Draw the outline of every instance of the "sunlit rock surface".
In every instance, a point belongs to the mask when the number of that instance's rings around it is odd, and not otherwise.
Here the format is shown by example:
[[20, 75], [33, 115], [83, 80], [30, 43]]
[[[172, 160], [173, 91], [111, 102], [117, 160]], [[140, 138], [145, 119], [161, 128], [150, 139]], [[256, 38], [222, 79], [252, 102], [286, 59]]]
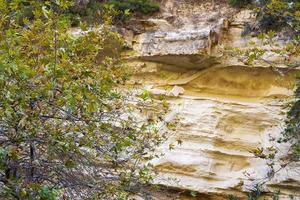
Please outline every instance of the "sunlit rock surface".
[[[149, 90], [154, 94], [162, 94], [166, 95], [171, 105], [172, 113], [177, 113], [181, 119], [176, 134], [170, 135], [168, 141], [157, 150], [166, 154], [153, 162], [160, 173], [155, 182], [169, 187], [165, 192], [153, 192], [156, 199], [228, 199], [229, 194], [235, 195], [241, 199], [247, 199], [245, 192], [250, 190], [257, 183], [266, 182], [264, 190], [268, 192], [264, 198], [272, 199], [270, 195], [274, 191], [281, 191], [281, 199], [290, 199], [290, 194], [296, 199], [300, 199], [300, 164], [294, 163], [281, 170], [270, 181], [267, 177], [269, 169], [264, 159], [255, 158], [252, 151], [260, 147], [268, 147], [273, 144], [270, 139], [278, 137], [283, 129], [286, 109], [285, 105], [292, 98], [295, 81], [296, 69], [283, 75], [280, 70], [286, 66], [270, 67], [264, 63], [257, 62], [252, 66], [246, 66], [236, 58], [224, 55], [219, 50], [225, 46], [243, 48], [249, 48], [249, 41], [258, 41], [256, 37], [242, 37], [244, 24], [254, 19], [252, 12], [245, 10], [240, 12], [228, 7], [224, 2], [218, 0], [214, 6], [210, 1], [182, 0], [162, 0], [162, 13], [150, 19], [141, 21], [144, 27], [143, 31], [134, 34], [131, 30], [127, 30], [128, 41], [133, 48], [128, 64], [135, 70], [135, 74], [129, 83], [140, 86]], [[281, 155], [286, 154], [287, 146], [279, 145]], [[196, 197], [184, 192], [186, 190], [200, 192]], [[168, 150], [171, 143], [177, 144], [174, 150]], [[279, 55], [267, 54], [272, 59], [277, 59]], [[276, 170], [281, 167], [275, 166]]]

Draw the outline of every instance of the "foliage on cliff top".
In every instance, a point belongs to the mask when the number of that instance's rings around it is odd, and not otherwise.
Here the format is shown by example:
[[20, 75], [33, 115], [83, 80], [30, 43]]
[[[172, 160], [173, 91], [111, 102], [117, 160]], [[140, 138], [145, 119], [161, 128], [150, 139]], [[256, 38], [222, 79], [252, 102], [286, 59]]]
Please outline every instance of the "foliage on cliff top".
[[[92, 0], [86, 1], [87, 3], [82, 5], [79, 1], [74, 1], [74, 3], [66, 9], [62, 11], [71, 21], [71, 25], [75, 26], [79, 25], [80, 21], [84, 20], [90, 24], [96, 23], [103, 23], [106, 19], [103, 18], [103, 15], [109, 14], [112, 19], [114, 23], [124, 23], [133, 16], [140, 14], [147, 15], [159, 11], [160, 5], [150, 0], [109, 0], [105, 1], [97, 0]], [[20, 15], [18, 19], [21, 23], [23, 18], [28, 18], [30, 21], [34, 16], [34, 6], [28, 1], [20, 1], [19, 9], [21, 9]], [[11, 0], [6, 0], [9, 2]]]
[[109, 11], [114, 23], [123, 23], [131, 17], [136, 15], [141, 14], [145, 15], [157, 12], [160, 8], [159, 4], [154, 2], [150, 0], [109, 0], [104, 2], [97, 0], [90, 0], [88, 4], [83, 7], [75, 6], [69, 10], [72, 15], [73, 20], [76, 26], [76, 17], [78, 20], [78, 17], [83, 18], [90, 22], [95, 19], [95, 15], [101, 22], [101, 16], [97, 14]]
[[159, 11], [159, 4], [151, 2], [152, 1], [146, 0], [111, 0], [107, 2], [109, 5], [113, 5], [115, 9], [120, 10], [126, 12], [124, 11], [128, 10], [132, 12], [140, 12], [144, 14], [147, 14]]
[[[165, 111], [165, 107], [157, 101], [150, 98], [151, 94], [137, 97], [133, 94], [126, 95], [117, 89], [118, 84], [123, 84], [127, 77], [126, 68], [121, 66], [121, 58], [118, 54], [122, 41], [119, 35], [111, 32], [103, 26], [89, 31], [81, 21], [82, 35], [76, 36], [69, 34], [70, 22], [66, 11], [76, 2], [71, 0], [0, 0], [0, 149], [0, 198], [11, 199], [55, 199], [59, 198], [82, 199], [126, 199], [129, 192], [138, 192], [141, 185], [149, 183], [152, 179], [151, 166], [147, 161], [158, 154], [153, 153], [155, 147], [163, 141], [163, 132], [159, 132], [160, 127], [164, 127], [163, 114], [159, 111]], [[25, 7], [30, 7], [32, 11], [31, 20], [24, 15]], [[151, 110], [153, 105], [156, 110]], [[101, 30], [96, 32], [92, 30]]]

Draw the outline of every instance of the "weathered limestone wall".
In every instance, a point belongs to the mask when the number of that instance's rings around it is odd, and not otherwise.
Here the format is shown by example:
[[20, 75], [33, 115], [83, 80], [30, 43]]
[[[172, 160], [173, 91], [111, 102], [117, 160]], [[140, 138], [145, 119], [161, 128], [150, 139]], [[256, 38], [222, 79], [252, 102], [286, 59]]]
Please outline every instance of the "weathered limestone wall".
[[[250, 11], [239, 12], [218, 0], [214, 6], [209, 1], [181, 0], [162, 0], [162, 10], [160, 14], [148, 20], [141, 22], [144, 27], [142, 31], [132, 30], [126, 30], [125, 34], [133, 50], [130, 54], [130, 65], [137, 71], [130, 83], [139, 85], [150, 90], [155, 94], [168, 94], [173, 111], [179, 114], [182, 119], [175, 135], [171, 135], [166, 143], [158, 150], [165, 153], [164, 157], [153, 161], [160, 175], [156, 182], [163, 185], [175, 188], [192, 190], [201, 193], [196, 198], [182, 195], [180, 199], [227, 199], [228, 194], [238, 195], [242, 199], [246, 199], [244, 192], [248, 190], [256, 183], [266, 180], [268, 169], [265, 160], [256, 158], [250, 152], [259, 147], [269, 147], [271, 137], [276, 138], [280, 134], [285, 116], [284, 104], [292, 97], [295, 82], [294, 77], [296, 70], [284, 75], [262, 63], [257, 63], [253, 66], [246, 66], [236, 58], [224, 55], [220, 50], [226, 46], [242, 48], [247, 48], [249, 41], [258, 41], [255, 37], [241, 37], [244, 23], [253, 20], [253, 16]], [[289, 195], [294, 195], [296, 199], [300, 199], [300, 164], [293, 164], [278, 172], [274, 178], [266, 183], [266, 191], [281, 190], [281, 199], [289, 199]], [[182, 145], [177, 145], [174, 150], [169, 151], [169, 143], [182, 141]], [[161, 194], [157, 199], [172, 199], [172, 195]], [[277, 60], [277, 55], [270, 53], [269, 57]], [[169, 180], [176, 177], [177, 181]], [[283, 155], [285, 148], [281, 147]]]
[[[257, 158], [250, 152], [260, 147], [267, 147], [271, 145], [269, 138], [278, 136], [282, 130], [282, 125], [285, 115], [283, 107], [291, 96], [294, 82], [293, 72], [283, 77], [269, 68], [251, 68], [234, 66], [220, 67], [191, 71], [170, 71], [168, 65], [165, 70], [161, 64], [144, 63], [149, 66], [161, 66], [152, 68], [148, 67], [149, 72], [142, 72], [137, 74], [136, 83], [142, 84], [155, 94], [167, 94], [174, 95], [170, 93], [175, 87], [184, 88], [176, 96], [169, 99], [174, 112], [179, 113], [181, 120], [175, 135], [171, 135], [168, 141], [158, 151], [164, 152], [165, 156], [153, 162], [161, 173], [156, 182], [169, 186], [212, 194], [220, 194], [225, 200], [228, 194], [234, 194], [241, 197], [246, 196], [238, 191], [248, 191], [255, 183], [266, 180], [268, 169], [265, 160]], [[287, 199], [289, 194], [295, 195], [299, 189], [299, 166], [290, 166], [278, 174], [270, 183], [269, 190], [280, 189]], [[182, 141], [182, 145], [177, 145], [174, 150], [169, 150], [169, 143], [178, 143], [175, 141]], [[169, 178], [176, 178], [178, 181], [170, 181]], [[290, 186], [286, 188], [279, 185], [282, 184]]]

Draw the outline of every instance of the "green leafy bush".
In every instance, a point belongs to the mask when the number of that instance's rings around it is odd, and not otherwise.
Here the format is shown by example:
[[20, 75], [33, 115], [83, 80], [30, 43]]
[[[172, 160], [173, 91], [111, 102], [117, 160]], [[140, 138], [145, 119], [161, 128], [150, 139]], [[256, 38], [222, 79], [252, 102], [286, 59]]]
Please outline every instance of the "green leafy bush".
[[300, 111], [300, 78], [298, 74], [297, 79], [297, 88], [295, 92], [295, 101], [293, 102], [291, 107], [288, 113], [286, 122], [286, 127], [283, 133], [283, 138], [278, 141], [279, 142], [289, 142], [291, 145], [290, 150], [291, 152], [290, 159], [294, 161], [299, 161], [300, 159], [300, 139], [299, 135]]
[[270, 30], [280, 31], [283, 29], [287, 29], [290, 35], [295, 35], [293, 36], [299, 35], [300, 31], [300, 19], [299, 21], [300, 13], [300, 2], [297, 0], [258, 0], [254, 1], [250, 0], [229, 0], [229, 5], [237, 7], [242, 7], [253, 4], [252, 7], [256, 13], [256, 21], [253, 25], [246, 26], [243, 34], [252, 32], [257, 33], [266, 32]]
[[[123, 43], [121, 36], [104, 26], [99, 31], [99, 26], [93, 27], [89, 30], [85, 24], [81, 23], [81, 33], [85, 34], [75, 35], [70, 33], [69, 11], [75, 0], [54, 1], [36, 0], [21, 1], [17, 0], [0, 0], [0, 144], [0, 199], [20, 199], [24, 200], [35, 199], [45, 200], [66, 199], [126, 199], [129, 192], [138, 194], [142, 185], [151, 183], [153, 176], [153, 167], [148, 161], [160, 155], [155, 152], [156, 147], [162, 143], [167, 135], [166, 131], [160, 129], [163, 120], [167, 111], [159, 100], [149, 99], [150, 94], [146, 92], [141, 99], [132, 92], [119, 89], [128, 78], [127, 67], [122, 64], [122, 59], [119, 48]], [[31, 10], [33, 16], [28, 18], [23, 6]], [[149, 110], [150, 107], [157, 108], [155, 111]], [[103, 20], [104, 25], [110, 23]]]
[[283, 28], [290, 28], [291, 31], [295, 33], [299, 33], [300, 29], [300, 23], [299, 19], [300, 13], [299, 14], [300, 6], [300, 2], [297, 0], [271, 0], [271, 1], [264, 2], [266, 1], [261, 1], [262, 7], [259, 11], [259, 16], [258, 20], [260, 25], [259, 28], [263, 30], [261, 31], [270, 30], [279, 30]]

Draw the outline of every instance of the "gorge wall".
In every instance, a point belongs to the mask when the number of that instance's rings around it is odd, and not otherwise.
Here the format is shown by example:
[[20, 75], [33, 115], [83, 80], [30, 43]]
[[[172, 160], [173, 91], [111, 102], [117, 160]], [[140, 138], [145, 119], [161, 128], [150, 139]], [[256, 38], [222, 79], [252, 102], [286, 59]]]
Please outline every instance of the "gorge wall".
[[[279, 72], [284, 66], [271, 67], [264, 63], [257, 62], [252, 66], [246, 66], [237, 58], [224, 53], [226, 48], [249, 48], [249, 41], [259, 41], [255, 36], [241, 36], [244, 29], [244, 25], [255, 18], [250, 10], [236, 10], [228, 6], [226, 2], [218, 1], [213, 5], [211, 1], [191, 0], [161, 0], [161, 12], [151, 18], [133, 21], [123, 32], [132, 51], [128, 52], [128, 64], [135, 69], [135, 74], [130, 84], [140, 86], [149, 90], [154, 94], [162, 94], [167, 95], [173, 112], [181, 118], [178, 129], [159, 150], [166, 155], [153, 161], [159, 173], [156, 183], [172, 188], [177, 191], [195, 191], [199, 193], [194, 197], [184, 193], [179, 195], [175, 192], [169, 191], [156, 194], [156, 199], [228, 199], [228, 195], [232, 194], [242, 199], [247, 199], [245, 193], [251, 189], [257, 183], [266, 182], [264, 190], [268, 192], [264, 198], [270, 199], [271, 192], [280, 190], [281, 194], [280, 199], [290, 199], [291, 195], [296, 199], [300, 199], [300, 165], [296, 163], [289, 165], [278, 172], [272, 180], [266, 179], [269, 169], [264, 159], [255, 158], [252, 151], [260, 147], [267, 147], [273, 144], [270, 139], [277, 138], [282, 130], [286, 110], [284, 106], [292, 97], [295, 84], [295, 77], [296, 69], [283, 75]], [[182, 144], [176, 145], [174, 150], [169, 150], [169, 144], [181, 140]], [[281, 154], [286, 153], [286, 145], [279, 145]], [[279, 59], [276, 54], [269, 52], [268, 58]]]

